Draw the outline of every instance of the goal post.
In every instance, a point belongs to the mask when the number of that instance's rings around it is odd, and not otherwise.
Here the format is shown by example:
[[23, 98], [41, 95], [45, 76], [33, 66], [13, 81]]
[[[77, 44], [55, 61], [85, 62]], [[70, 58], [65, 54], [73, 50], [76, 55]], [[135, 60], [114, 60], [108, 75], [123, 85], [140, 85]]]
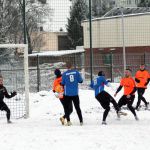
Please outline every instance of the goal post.
[[24, 118], [28, 118], [29, 116], [29, 75], [28, 60], [28, 45], [26, 44], [0, 44], [0, 48], [22, 48], [24, 51], [24, 78], [25, 92], [24, 91], [25, 97], [25, 111]]

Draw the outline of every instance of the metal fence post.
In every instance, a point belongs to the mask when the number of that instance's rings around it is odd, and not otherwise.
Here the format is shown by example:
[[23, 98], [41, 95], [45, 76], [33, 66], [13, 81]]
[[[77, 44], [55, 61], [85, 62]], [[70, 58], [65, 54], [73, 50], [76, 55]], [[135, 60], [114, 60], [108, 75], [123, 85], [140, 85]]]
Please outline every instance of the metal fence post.
[[90, 31], [89, 29], [89, 34], [90, 38], [89, 36], [90, 40], [90, 78], [92, 84], [93, 76], [93, 55], [92, 42], [92, 13], [91, 0], [89, 0], [89, 27]]
[[40, 90], [40, 73], [39, 60], [39, 56], [37, 54], [37, 92], [41, 91]]
[[146, 66], [146, 52], [144, 52], [144, 63]]
[[[122, 6], [120, 10], [121, 12], [121, 17], [122, 25], [121, 23], [122, 29], [122, 35], [123, 49], [123, 68], [125, 71], [126, 67], [126, 57], [125, 44], [125, 32], [124, 23], [124, 19], [123, 8]], [[123, 70], [123, 72], [124, 72], [124, 71]]]
[[110, 59], [111, 57], [111, 82], [114, 82], [113, 75], [113, 54], [112, 51], [110, 57], [111, 55]]
[[85, 53], [82, 53], [80, 57], [81, 57], [81, 67], [82, 77], [84, 81], [85, 79]]

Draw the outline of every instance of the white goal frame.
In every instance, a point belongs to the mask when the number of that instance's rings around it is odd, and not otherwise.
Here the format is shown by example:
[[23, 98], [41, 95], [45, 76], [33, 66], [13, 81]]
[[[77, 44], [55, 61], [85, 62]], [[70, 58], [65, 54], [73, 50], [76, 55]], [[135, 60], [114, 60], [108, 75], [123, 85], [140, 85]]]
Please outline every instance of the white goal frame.
[[26, 113], [25, 117], [26, 119], [29, 118], [29, 76], [28, 61], [28, 45], [26, 44], [0, 44], [0, 48], [23, 48], [24, 50], [24, 70], [25, 84], [25, 107]]

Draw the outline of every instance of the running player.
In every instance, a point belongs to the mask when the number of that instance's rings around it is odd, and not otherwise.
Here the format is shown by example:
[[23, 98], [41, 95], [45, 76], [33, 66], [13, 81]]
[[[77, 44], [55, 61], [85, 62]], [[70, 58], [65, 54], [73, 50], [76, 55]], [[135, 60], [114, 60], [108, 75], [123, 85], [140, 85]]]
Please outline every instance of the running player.
[[131, 71], [130, 69], [126, 69], [125, 72], [125, 76], [121, 79], [120, 84], [120, 85], [117, 90], [114, 96], [116, 97], [117, 93], [122, 89], [123, 86], [124, 88], [124, 92], [123, 96], [119, 99], [118, 104], [119, 108], [123, 107], [122, 106], [127, 104], [127, 106], [129, 109], [133, 114], [136, 120], [139, 120], [136, 114], [135, 110], [132, 105], [134, 101], [136, 89], [135, 82], [131, 75]]
[[140, 107], [141, 99], [144, 103], [146, 108], [148, 107], [149, 102], [147, 102], [143, 95], [147, 87], [147, 83], [148, 84], [150, 79], [149, 72], [145, 69], [145, 65], [143, 64], [140, 65], [140, 70], [137, 71], [135, 75], [135, 78], [137, 90], [138, 96], [138, 101], [135, 108], [137, 110], [139, 110], [139, 105]]
[[[78, 83], [82, 83], [83, 81], [83, 80], [80, 74], [77, 70], [73, 69], [72, 65], [69, 61], [67, 64], [66, 62], [67, 71], [63, 73], [62, 78], [62, 85], [64, 85], [64, 96], [66, 111], [67, 124], [69, 127], [72, 123], [70, 121], [70, 112], [74, 111], [73, 110], [72, 101], [74, 105], [80, 122], [80, 125], [83, 125], [83, 120], [82, 113], [80, 107], [80, 102], [78, 92]], [[72, 111], [69, 109], [72, 108]]]
[[105, 75], [103, 71], [101, 71], [98, 73], [98, 77], [95, 78], [92, 82], [90, 86], [92, 88], [95, 90], [95, 97], [104, 109], [105, 110], [103, 114], [102, 124], [106, 125], [107, 123], [106, 124], [106, 119], [110, 110], [110, 103], [112, 103], [116, 111], [118, 118], [119, 116], [118, 111], [119, 113], [119, 108], [116, 102], [112, 96], [104, 90], [104, 85], [110, 86], [109, 85], [105, 78]]
[[4, 97], [9, 98], [10, 98], [14, 97], [17, 93], [15, 91], [11, 93], [11, 95], [8, 94], [7, 90], [3, 85], [3, 78], [4, 77], [0, 76], [0, 110], [2, 111], [6, 111], [7, 124], [8, 123], [12, 123], [10, 120], [10, 116], [11, 114], [10, 110], [7, 105], [3, 100], [4, 100]]

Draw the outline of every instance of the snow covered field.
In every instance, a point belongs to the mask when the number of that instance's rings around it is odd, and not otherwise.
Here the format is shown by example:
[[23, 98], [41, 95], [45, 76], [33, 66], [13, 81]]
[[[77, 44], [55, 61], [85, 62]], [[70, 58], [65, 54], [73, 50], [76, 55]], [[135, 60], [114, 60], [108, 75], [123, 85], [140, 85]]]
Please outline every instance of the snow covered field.
[[[0, 149], [3, 150], [146, 150], [150, 149], [150, 111], [145, 111], [145, 110], [137, 112], [138, 116], [140, 120], [136, 121], [133, 116], [128, 110], [123, 110], [129, 114], [126, 116], [122, 116], [121, 120], [117, 120], [116, 115], [113, 109], [111, 111], [108, 116], [107, 121], [108, 125], [101, 125], [101, 122], [103, 110], [99, 104], [94, 97], [94, 91], [90, 90], [80, 90], [80, 97], [81, 107], [83, 115], [84, 121], [84, 125], [80, 127], [77, 115], [75, 109], [71, 116], [72, 126], [62, 126], [59, 121], [59, 118], [63, 115], [63, 110], [61, 105], [59, 101], [55, 97], [52, 92], [42, 91], [36, 94], [30, 93], [30, 119], [25, 119], [11, 120], [15, 123], [11, 124], [7, 124], [5, 119], [0, 119]], [[145, 94], [145, 97], [149, 100], [150, 89], [148, 89]], [[114, 91], [109, 87], [105, 89], [110, 92], [109, 93], [113, 95]], [[121, 95], [121, 91], [116, 98], [118, 100]], [[114, 83], [113, 85], [115, 88], [116, 86]], [[135, 103], [137, 100], [136, 96]]]

